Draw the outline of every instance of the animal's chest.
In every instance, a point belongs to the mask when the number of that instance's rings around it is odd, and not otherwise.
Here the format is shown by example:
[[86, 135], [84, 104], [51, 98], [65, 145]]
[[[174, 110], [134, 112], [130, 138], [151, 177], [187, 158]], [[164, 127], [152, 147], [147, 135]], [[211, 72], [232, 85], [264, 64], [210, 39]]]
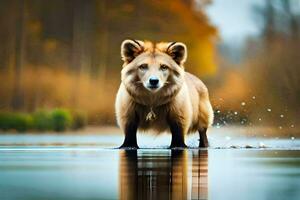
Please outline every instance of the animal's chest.
[[155, 108], [151, 109], [151, 108], [144, 107], [143, 109], [139, 109], [138, 108], [137, 113], [139, 117], [139, 129], [144, 130], [153, 129], [151, 130], [163, 131], [167, 130], [169, 127], [167, 121], [168, 112], [166, 108], [164, 107]]

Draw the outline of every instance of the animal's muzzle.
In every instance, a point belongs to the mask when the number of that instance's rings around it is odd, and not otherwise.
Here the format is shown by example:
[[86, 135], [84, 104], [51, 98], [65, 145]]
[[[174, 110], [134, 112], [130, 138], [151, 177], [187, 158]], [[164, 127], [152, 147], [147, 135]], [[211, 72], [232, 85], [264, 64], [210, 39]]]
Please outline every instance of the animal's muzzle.
[[157, 77], [153, 76], [152, 75], [149, 79], [149, 87], [152, 88], [158, 88], [159, 86], [159, 79]]

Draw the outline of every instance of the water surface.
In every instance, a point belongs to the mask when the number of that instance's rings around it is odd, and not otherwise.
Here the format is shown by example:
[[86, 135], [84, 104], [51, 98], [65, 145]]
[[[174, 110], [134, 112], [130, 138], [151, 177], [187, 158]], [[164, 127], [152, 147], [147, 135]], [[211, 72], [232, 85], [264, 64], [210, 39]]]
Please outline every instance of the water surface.
[[[112, 148], [122, 141], [122, 136], [70, 135], [1, 135], [0, 140], [0, 199], [133, 199], [250, 199], [292, 199], [300, 199], [300, 150], [298, 149], [299, 141], [296, 139], [292, 141], [293, 146], [289, 145], [291, 141], [286, 139], [285, 140], [263, 141], [271, 146], [267, 148], [225, 148], [229, 140], [225, 138], [224, 146], [215, 146], [208, 149], [197, 149], [193, 148], [182, 150], [172, 150], [160, 147], [166, 145], [159, 143], [157, 148], [151, 148], [145, 144], [147, 148], [136, 150], [120, 150]], [[262, 142], [258, 140], [249, 142], [254, 144]]]

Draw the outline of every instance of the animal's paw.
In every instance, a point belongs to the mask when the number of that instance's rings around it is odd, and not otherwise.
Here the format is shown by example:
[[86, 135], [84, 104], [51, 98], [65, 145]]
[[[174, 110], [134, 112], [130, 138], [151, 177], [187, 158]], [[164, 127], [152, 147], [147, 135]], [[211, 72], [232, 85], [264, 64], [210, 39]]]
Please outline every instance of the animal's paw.
[[199, 148], [208, 148], [209, 147], [209, 143], [200, 143], [199, 146]]
[[177, 145], [171, 144], [169, 148], [169, 149], [173, 149], [175, 150], [179, 149], [178, 150], [183, 149], [189, 148], [188, 147], [188, 146], [184, 144]]
[[121, 149], [130, 150], [134, 150], [139, 149], [138, 145], [131, 145], [123, 144], [118, 148]]

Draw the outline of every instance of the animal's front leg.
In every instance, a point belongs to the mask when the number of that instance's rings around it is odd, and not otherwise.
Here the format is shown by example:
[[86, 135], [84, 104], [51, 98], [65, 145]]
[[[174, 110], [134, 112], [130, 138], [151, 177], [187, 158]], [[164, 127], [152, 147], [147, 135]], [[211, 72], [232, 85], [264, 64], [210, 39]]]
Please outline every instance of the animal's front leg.
[[139, 148], [137, 144], [137, 136], [136, 138], [138, 123], [137, 121], [131, 121], [133, 122], [128, 122], [126, 123], [124, 128], [125, 138], [123, 144], [119, 147], [122, 148]]
[[185, 134], [183, 125], [179, 122], [174, 121], [170, 120], [167, 121], [169, 121], [170, 129], [172, 136], [172, 138], [170, 148], [180, 147], [182, 148], [186, 148], [187, 146], [185, 145], [184, 138]]

